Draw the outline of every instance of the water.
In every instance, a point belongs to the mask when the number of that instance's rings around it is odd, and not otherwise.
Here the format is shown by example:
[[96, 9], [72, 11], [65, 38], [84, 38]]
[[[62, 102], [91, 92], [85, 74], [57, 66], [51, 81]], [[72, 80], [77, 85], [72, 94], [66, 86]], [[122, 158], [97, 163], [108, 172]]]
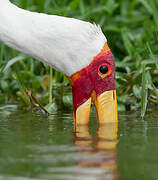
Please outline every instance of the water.
[[158, 112], [150, 112], [144, 120], [139, 119], [139, 113], [132, 113], [128, 114], [122, 113], [119, 116], [119, 127], [115, 124], [109, 124], [105, 126], [98, 126], [94, 112], [92, 114], [90, 127], [83, 126], [76, 129], [76, 134], [74, 131], [73, 118], [72, 111], [61, 112], [48, 118], [30, 113], [26, 113], [15, 110], [13, 107], [0, 111], [0, 180], [107, 180], [115, 180], [119, 179], [124, 180], [151, 180], [158, 179], [158, 170], [157, 172], [158, 158], [157, 154], [158, 150]]

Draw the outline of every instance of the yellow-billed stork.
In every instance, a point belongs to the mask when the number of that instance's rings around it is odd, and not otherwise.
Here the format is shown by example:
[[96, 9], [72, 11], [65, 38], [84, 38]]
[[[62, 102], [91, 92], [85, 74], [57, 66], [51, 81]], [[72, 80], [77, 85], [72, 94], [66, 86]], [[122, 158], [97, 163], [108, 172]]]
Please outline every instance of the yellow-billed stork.
[[11, 3], [9, 0], [0, 0], [0, 40], [10, 47], [35, 58], [47, 64], [66, 75], [72, 86], [73, 106], [75, 121], [78, 124], [88, 124], [89, 120], [91, 101], [94, 103], [99, 121], [100, 123], [113, 122], [117, 122], [117, 101], [116, 96], [115, 73], [115, 65], [113, 56], [107, 44], [107, 40], [100, 27], [100, 26], [72, 18], [60, 17], [62, 16], [49, 15], [41, 13], [31, 12], [20, 8]]

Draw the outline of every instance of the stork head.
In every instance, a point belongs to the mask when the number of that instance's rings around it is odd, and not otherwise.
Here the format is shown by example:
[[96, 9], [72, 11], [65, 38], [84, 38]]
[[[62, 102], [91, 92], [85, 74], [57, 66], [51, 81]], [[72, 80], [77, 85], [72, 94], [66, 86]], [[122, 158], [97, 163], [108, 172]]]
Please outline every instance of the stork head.
[[115, 67], [114, 58], [106, 42], [103, 48], [99, 54], [95, 57], [94, 58], [90, 64], [74, 74], [70, 77], [69, 78], [70, 83], [71, 81], [72, 86], [73, 104], [74, 116], [76, 124], [88, 124], [89, 122], [90, 114], [91, 102], [93, 102], [95, 106], [99, 123], [106, 123], [117, 122], [117, 100], [116, 96], [115, 73]]

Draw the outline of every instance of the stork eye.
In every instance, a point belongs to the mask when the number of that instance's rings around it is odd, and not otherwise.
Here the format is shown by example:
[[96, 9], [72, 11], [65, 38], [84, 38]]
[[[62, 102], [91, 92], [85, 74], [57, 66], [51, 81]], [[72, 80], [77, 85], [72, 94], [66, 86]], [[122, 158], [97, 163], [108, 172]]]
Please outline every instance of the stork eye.
[[108, 71], [108, 67], [105, 65], [101, 65], [99, 69], [99, 70], [102, 74], [106, 74]]
[[112, 70], [108, 64], [101, 64], [98, 68], [98, 74], [101, 78], [105, 78], [110, 76], [112, 74]]

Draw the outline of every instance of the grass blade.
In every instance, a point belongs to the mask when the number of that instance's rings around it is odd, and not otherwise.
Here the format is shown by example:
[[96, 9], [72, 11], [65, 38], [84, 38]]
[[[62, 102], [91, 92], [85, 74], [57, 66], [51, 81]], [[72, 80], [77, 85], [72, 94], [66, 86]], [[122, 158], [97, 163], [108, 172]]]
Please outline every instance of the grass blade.
[[145, 116], [148, 100], [147, 101], [148, 96], [148, 84], [147, 77], [147, 73], [145, 69], [145, 64], [143, 64], [142, 79], [142, 87], [141, 102], [141, 116], [142, 118]]
[[10, 67], [17, 62], [22, 60], [26, 59], [27, 56], [25, 55], [20, 55], [10, 60], [7, 64], [3, 70], [4, 73], [9, 67]]
[[158, 63], [157, 59], [154, 55], [150, 47], [149, 43], [147, 43], [147, 47], [150, 53], [152, 59], [155, 64], [157, 69], [158, 69]]
[[51, 86], [53, 86], [52, 82], [53, 78], [52, 80], [53, 72], [53, 71], [51, 67], [50, 66], [49, 79], [49, 104], [52, 104], [52, 93], [53, 87]]
[[133, 52], [134, 52], [134, 48], [128, 37], [127, 33], [123, 28], [121, 32], [122, 36], [124, 45], [129, 55], [132, 56]]
[[158, 10], [156, 6], [156, 2], [157, 1], [153, 0], [148, 1], [150, 2], [150, 5], [152, 9], [152, 13], [154, 18], [155, 23], [157, 26], [158, 29]]
[[3, 58], [4, 50], [4, 44], [1, 44], [0, 57], [0, 66], [1, 66]]
[[139, 0], [140, 4], [141, 2], [142, 4], [151, 15], [152, 13], [152, 9], [148, 2], [145, 0]]

